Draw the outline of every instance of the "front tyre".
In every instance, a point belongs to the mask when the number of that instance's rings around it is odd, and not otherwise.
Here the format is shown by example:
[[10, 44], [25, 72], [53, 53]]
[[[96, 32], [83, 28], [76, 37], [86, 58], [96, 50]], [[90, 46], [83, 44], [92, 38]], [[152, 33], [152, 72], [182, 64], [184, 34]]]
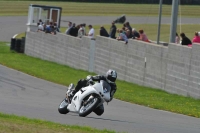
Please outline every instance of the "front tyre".
[[81, 107], [79, 111], [79, 115], [80, 117], [84, 117], [91, 113], [94, 109], [96, 109], [98, 105], [100, 100], [99, 99], [98, 97], [93, 97], [90, 101], [83, 105]]
[[60, 104], [58, 108], [59, 113], [62, 114], [67, 114], [69, 112], [67, 108], [68, 104], [68, 102], [66, 98], [60, 103]]

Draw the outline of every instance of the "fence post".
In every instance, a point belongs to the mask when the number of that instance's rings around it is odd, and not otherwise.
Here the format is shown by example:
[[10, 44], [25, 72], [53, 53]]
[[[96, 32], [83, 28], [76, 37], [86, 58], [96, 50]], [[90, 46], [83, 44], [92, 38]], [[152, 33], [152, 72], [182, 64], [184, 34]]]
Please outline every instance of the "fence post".
[[90, 45], [89, 58], [89, 72], [94, 72], [94, 63], [95, 49], [95, 40], [93, 37], [90, 41]]

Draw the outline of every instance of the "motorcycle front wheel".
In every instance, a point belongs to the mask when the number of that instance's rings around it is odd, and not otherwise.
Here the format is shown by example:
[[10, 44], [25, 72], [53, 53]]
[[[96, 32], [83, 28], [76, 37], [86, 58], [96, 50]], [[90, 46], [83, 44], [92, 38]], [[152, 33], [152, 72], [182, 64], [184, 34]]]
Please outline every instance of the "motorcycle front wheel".
[[91, 113], [94, 109], [96, 109], [98, 105], [100, 100], [99, 99], [98, 97], [95, 97], [88, 102], [87, 103], [87, 104], [82, 105], [79, 111], [79, 116], [84, 117]]
[[68, 104], [68, 102], [66, 98], [60, 103], [60, 104], [58, 108], [59, 113], [62, 114], [67, 114], [69, 112], [67, 108]]

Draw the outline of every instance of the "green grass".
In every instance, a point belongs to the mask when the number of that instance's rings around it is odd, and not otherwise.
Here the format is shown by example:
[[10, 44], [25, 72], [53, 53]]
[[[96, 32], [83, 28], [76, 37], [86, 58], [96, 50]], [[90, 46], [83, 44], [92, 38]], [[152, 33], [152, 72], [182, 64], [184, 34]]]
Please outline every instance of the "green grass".
[[[159, 4], [122, 4], [102, 3], [98, 3], [68, 2], [49, 2], [29, 1], [0, 1], [0, 15], [3, 16], [18, 16], [27, 15], [28, 13], [28, 5], [33, 4], [43, 5], [63, 7], [62, 16], [67, 16], [71, 15], [76, 16], [83, 16], [81, 15], [90, 16], [118, 16], [124, 14], [128, 16], [158, 16], [159, 6]], [[199, 17], [199, 5], [182, 5], [181, 8], [181, 14], [182, 16], [193, 17]], [[171, 5], [163, 5], [163, 16], [171, 16]]]
[[[116, 93], [115, 98], [132, 103], [136, 103], [137, 104], [146, 106], [157, 109], [165, 110], [173, 112], [187, 115], [200, 118], [200, 100], [196, 100], [192, 98], [167, 93], [161, 90], [154, 89], [137, 85], [132, 83], [128, 83], [123, 81], [117, 81], [118, 88]], [[48, 80], [57, 83], [65, 85], [69, 85], [71, 83], [76, 83], [79, 79], [84, 78], [89, 74], [93, 75], [95, 74], [84, 71], [71, 68], [67, 66], [61, 65], [54, 63], [27, 56], [26, 55], [13, 52], [10, 51], [8, 46], [4, 45], [7, 43], [0, 43], [0, 64], [16, 69], [34, 76]]]
[[13, 115], [9, 115], [0, 113], [0, 133], [33, 133], [31, 132], [38, 133], [115, 133], [114, 131], [104, 130], [99, 130], [92, 128], [88, 127], [74, 126], [67, 125], [55, 123], [48, 121], [39, 120], [35, 119], [30, 119], [25, 117], [21, 117]]

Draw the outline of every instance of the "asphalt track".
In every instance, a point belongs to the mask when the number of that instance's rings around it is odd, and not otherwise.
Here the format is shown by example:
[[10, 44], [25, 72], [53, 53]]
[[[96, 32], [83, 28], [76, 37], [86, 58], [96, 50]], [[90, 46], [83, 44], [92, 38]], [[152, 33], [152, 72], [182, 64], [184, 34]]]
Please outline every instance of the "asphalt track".
[[[14, 36], [16, 34], [21, 33], [26, 31], [27, 16], [1, 16], [0, 19], [0, 40], [3, 41], [10, 41], [10, 38]], [[65, 16], [60, 19], [67, 21], [71, 21], [77, 24], [83, 23], [95, 25], [100, 25], [109, 24], [114, 20], [120, 16], [110, 17], [112, 16]], [[158, 22], [158, 17], [138, 17], [126, 16], [127, 20], [128, 21], [132, 24], [157, 24]], [[200, 18], [182, 18], [178, 20], [178, 22], [179, 24], [181, 19], [181, 24], [200, 24]], [[162, 24], [170, 24], [171, 18], [167, 17], [162, 17], [162, 21], [161, 19]], [[63, 27], [67, 27], [67, 22], [63, 22], [62, 20], [61, 25]]]
[[[200, 119], [177, 114], [164, 111], [157, 110], [121, 101], [115, 99], [107, 105], [105, 103], [105, 113], [101, 116], [97, 116], [93, 113], [88, 116], [89, 117], [83, 118], [80, 117], [76, 114], [70, 113], [66, 115], [62, 115], [58, 113], [57, 108], [59, 104], [65, 96], [66, 87], [61, 85], [56, 84], [40, 79], [27, 75], [15, 70], [10, 69], [0, 65], [0, 112], [25, 116], [32, 118], [37, 118], [45, 120], [48, 120], [65, 124], [74, 125], [89, 126], [100, 129], [109, 129], [121, 132], [140, 133], [200, 133]], [[10, 41], [10, 38], [14, 35], [22, 32], [26, 30], [26, 17], [0, 17], [0, 41]], [[107, 17], [111, 20], [100, 21], [105, 17], [88, 17], [86, 20], [86, 17], [64, 17], [63, 20], [67, 20], [68, 19], [76, 23], [82, 22], [96, 24], [107, 24], [117, 17]], [[191, 19], [186, 19], [183, 23], [199, 23], [200, 21], [194, 18], [192, 22]], [[145, 18], [141, 17], [137, 17], [138, 21], [134, 16], [134, 22], [136, 23]], [[150, 18], [152, 22], [156, 23], [155, 18]], [[166, 23], [171, 20], [166, 18]], [[66, 24], [62, 22], [62, 27]], [[131, 18], [127, 20], [131, 22]]]
[[115, 99], [107, 105], [105, 103], [105, 113], [101, 116], [97, 116], [93, 113], [84, 118], [79, 117], [77, 114], [71, 113], [64, 115], [58, 113], [57, 108], [59, 104], [64, 97], [65, 93], [66, 87], [61, 85], [56, 84], [40, 79], [30, 76], [15, 70], [10, 69], [0, 65], [0, 112], [4, 112], [10, 114], [15, 114], [21, 116], [26, 116], [32, 118], [36, 118], [72, 125], [76, 124], [79, 125], [89, 126], [100, 129], [109, 129], [122, 132], [139, 133], [199, 133], [200, 131], [200, 119], [172, 113], [164, 111], [157, 110], [121, 101]]

